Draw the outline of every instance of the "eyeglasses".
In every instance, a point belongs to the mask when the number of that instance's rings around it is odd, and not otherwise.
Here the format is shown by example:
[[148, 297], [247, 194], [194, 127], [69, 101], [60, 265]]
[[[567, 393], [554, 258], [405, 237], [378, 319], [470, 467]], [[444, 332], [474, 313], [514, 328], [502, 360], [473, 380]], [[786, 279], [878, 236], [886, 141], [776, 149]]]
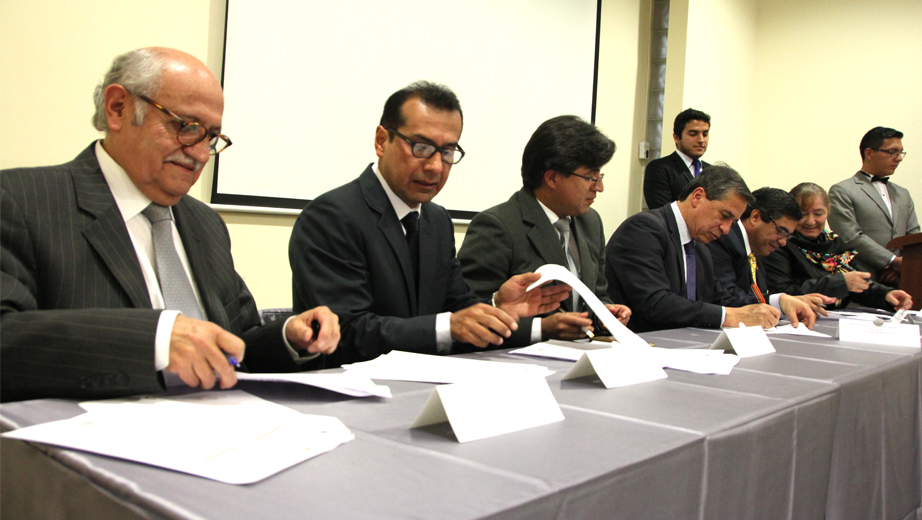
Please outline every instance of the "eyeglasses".
[[778, 237], [786, 240], [790, 238], [793, 234], [793, 232], [786, 229], [785, 227], [779, 226], [777, 222], [771, 217], [769, 217], [771, 222], [774, 224], [776, 231]]
[[881, 152], [886, 153], [892, 157], [899, 155], [902, 159], [906, 156], [907, 152], [905, 151], [894, 149], [889, 149], [872, 148], [872, 150]]
[[158, 109], [162, 112], [176, 121], [179, 125], [177, 132], [177, 141], [184, 146], [193, 146], [208, 138], [209, 144], [210, 155], [216, 155], [233, 144], [227, 135], [211, 132], [199, 123], [187, 121], [183, 119], [146, 96], [140, 95], [139, 98]]
[[591, 177], [578, 174], [574, 172], [571, 172], [571, 176], [572, 175], [579, 177], [592, 182], [592, 188], [597, 187], [598, 183], [602, 181], [604, 177], [604, 174], [600, 173], [598, 178]]
[[411, 149], [412, 155], [418, 158], [429, 159], [436, 153], [440, 153], [442, 162], [453, 165], [459, 163], [465, 154], [459, 145], [440, 147], [430, 143], [413, 140], [402, 134], [395, 129], [391, 128], [386, 128], [387, 132], [391, 132], [402, 139], [407, 142]]

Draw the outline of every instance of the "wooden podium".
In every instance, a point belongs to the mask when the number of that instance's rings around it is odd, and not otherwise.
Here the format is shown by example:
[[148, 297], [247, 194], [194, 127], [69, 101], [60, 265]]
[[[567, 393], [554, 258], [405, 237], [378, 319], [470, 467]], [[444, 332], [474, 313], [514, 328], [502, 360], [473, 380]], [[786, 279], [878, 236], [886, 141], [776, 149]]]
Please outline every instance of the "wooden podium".
[[900, 282], [900, 289], [905, 291], [913, 297], [913, 310], [922, 310], [922, 233], [916, 233], [911, 235], [907, 235], [893, 239], [885, 247], [902, 249], [902, 264]]

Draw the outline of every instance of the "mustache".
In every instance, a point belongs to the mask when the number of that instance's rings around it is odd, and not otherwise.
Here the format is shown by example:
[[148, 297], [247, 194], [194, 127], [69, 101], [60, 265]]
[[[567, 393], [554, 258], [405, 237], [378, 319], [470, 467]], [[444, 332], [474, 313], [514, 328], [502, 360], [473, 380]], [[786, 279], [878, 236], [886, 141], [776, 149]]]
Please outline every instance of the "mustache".
[[194, 171], [198, 171], [204, 167], [205, 163], [200, 162], [180, 151], [165, 158], [164, 162], [173, 162], [190, 169]]

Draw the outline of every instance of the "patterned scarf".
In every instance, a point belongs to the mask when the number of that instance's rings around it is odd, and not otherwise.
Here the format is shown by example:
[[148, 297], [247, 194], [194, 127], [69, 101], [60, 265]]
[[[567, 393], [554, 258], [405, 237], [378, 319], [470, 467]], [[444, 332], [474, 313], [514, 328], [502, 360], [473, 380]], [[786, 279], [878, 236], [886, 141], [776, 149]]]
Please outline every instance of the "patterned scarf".
[[830, 273], [844, 273], [855, 270], [848, 265], [857, 254], [856, 250], [847, 248], [844, 242], [834, 232], [824, 231], [815, 239], [806, 238], [797, 231], [789, 240], [812, 262]]

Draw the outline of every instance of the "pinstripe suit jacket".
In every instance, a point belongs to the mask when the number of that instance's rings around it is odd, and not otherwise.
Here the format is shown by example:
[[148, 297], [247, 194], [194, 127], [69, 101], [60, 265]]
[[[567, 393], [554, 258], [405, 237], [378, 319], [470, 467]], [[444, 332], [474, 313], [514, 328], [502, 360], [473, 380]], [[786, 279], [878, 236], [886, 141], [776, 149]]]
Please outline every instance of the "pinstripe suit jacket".
[[[155, 333], [160, 311], [151, 309], [150, 298], [129, 234], [99, 166], [92, 144], [70, 163], [48, 167], [6, 170], [0, 173], [0, 302], [2, 330], [0, 337], [0, 397], [3, 401], [48, 397], [98, 398], [162, 390], [153, 366]], [[243, 338], [247, 342], [246, 362], [252, 370], [294, 370], [294, 364], [281, 341], [281, 321], [262, 328], [253, 298], [233, 267], [229, 237], [222, 219], [204, 204], [186, 196], [172, 209], [208, 319]]]

